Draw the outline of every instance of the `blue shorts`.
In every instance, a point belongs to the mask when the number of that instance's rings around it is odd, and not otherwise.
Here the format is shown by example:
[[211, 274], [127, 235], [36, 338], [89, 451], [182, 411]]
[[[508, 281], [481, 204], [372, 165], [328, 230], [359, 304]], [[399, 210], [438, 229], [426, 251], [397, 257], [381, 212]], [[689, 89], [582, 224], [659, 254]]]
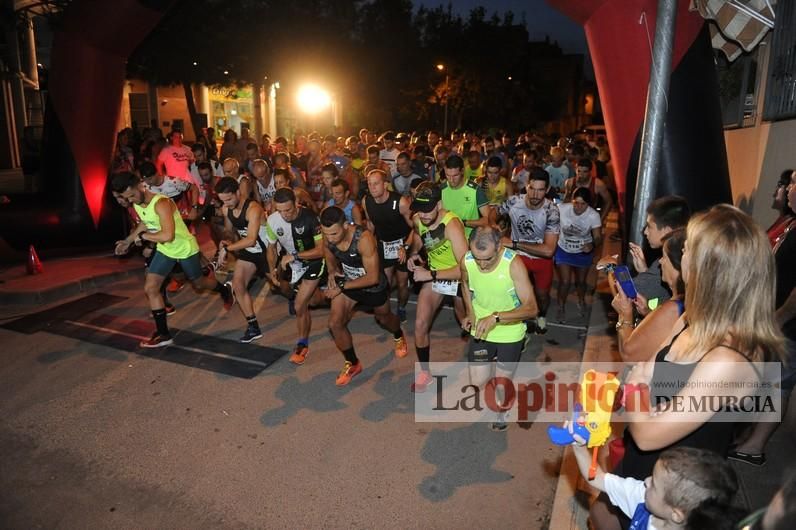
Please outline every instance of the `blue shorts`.
[[172, 271], [176, 264], [180, 265], [188, 280], [192, 281], [202, 276], [202, 270], [200, 258], [200, 253], [198, 252], [186, 258], [177, 259], [168, 257], [156, 250], [153, 255], [148, 267], [148, 273], [159, 275], [165, 277]]
[[593, 253], [569, 253], [557, 246], [554, 258], [556, 265], [566, 265], [578, 268], [588, 268], [592, 265], [593, 259]]

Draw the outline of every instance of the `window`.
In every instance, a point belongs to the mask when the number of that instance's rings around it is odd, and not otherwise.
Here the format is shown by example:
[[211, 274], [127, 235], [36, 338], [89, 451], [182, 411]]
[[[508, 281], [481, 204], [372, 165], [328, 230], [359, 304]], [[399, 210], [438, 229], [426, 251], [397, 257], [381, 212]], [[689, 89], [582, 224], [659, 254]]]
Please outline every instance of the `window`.
[[714, 51], [719, 84], [719, 89], [724, 128], [736, 128], [754, 126], [757, 112], [758, 68], [758, 53], [756, 49], [751, 52], [743, 54], [733, 62], [729, 62], [724, 54], [718, 50]]
[[790, 1], [778, 1], [775, 8], [775, 26], [772, 34], [763, 118], [772, 121], [796, 118], [796, 2]]

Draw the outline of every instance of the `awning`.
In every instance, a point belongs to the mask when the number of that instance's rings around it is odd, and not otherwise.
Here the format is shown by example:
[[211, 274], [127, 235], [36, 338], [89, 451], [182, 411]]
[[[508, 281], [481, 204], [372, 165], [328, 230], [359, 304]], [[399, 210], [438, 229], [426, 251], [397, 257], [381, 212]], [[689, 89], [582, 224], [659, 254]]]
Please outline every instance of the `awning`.
[[721, 50], [731, 62], [741, 55], [744, 51], [748, 52], [755, 48], [769, 30], [773, 28], [775, 16], [773, 6], [777, 0], [691, 0], [690, 10], [699, 12], [702, 17], [710, 21], [709, 25], [711, 34], [713, 48]]

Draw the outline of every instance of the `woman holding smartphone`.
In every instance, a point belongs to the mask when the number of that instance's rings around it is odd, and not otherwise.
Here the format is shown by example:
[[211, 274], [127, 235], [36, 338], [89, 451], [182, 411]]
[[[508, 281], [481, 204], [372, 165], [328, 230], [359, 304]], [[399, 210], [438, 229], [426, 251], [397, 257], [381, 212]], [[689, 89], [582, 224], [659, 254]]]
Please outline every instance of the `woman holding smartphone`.
[[[615, 472], [622, 477], [642, 478], [649, 476], [662, 450], [679, 446], [702, 448], [726, 455], [732, 439], [735, 424], [730, 421], [716, 421], [715, 416], [729, 410], [725, 407], [717, 413], [710, 407], [665, 407], [669, 403], [701, 403], [721, 394], [723, 398], [733, 397], [739, 401], [758, 392], [760, 377], [758, 361], [783, 359], [784, 341], [774, 316], [775, 261], [766, 234], [750, 217], [734, 206], [720, 205], [692, 218], [688, 223], [682, 261], [685, 284], [685, 312], [677, 321], [654, 358], [634, 365], [624, 383], [649, 387], [649, 411], [630, 406], [622, 418], [628, 425], [624, 438], [625, 454]], [[612, 511], [604, 498], [598, 498], [590, 510], [593, 527], [601, 530], [626, 527], [630, 520]]]

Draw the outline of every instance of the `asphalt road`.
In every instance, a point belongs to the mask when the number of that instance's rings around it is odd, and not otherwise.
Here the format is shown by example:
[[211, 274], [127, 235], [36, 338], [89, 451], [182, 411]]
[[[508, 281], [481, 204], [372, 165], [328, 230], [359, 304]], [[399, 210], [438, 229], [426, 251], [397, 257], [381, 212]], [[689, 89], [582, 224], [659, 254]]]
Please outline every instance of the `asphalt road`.
[[[5, 319], [0, 327], [0, 524], [6, 528], [422, 528], [546, 527], [562, 452], [547, 441], [544, 424], [512, 424], [506, 432], [493, 432], [486, 423], [415, 423], [410, 388], [414, 366], [414, 348], [406, 359], [393, 358], [391, 336], [376, 326], [371, 315], [359, 311], [351, 324], [357, 351], [366, 368], [348, 387], [337, 388], [333, 383], [343, 361], [326, 330], [327, 309], [315, 310], [310, 355], [305, 366], [295, 367], [286, 360], [295, 338], [295, 326], [284, 299], [263, 293], [256, 300], [264, 339], [245, 347], [234, 342], [244, 329], [238, 308], [226, 313], [215, 295], [196, 296], [188, 287], [173, 298], [179, 313], [169, 318], [178, 346], [153, 352], [137, 349], [137, 341], [153, 329], [138, 280], [129, 280], [108, 291], [40, 314], [43, 308], [22, 308], [37, 314], [21, 319]], [[584, 334], [573, 327], [551, 327], [546, 336], [533, 338], [522, 360], [580, 360]], [[451, 310], [443, 309], [432, 331], [432, 360], [462, 361], [465, 348]], [[17, 307], [0, 307], [0, 317], [22, 311]], [[414, 306], [408, 307], [410, 345]]]

